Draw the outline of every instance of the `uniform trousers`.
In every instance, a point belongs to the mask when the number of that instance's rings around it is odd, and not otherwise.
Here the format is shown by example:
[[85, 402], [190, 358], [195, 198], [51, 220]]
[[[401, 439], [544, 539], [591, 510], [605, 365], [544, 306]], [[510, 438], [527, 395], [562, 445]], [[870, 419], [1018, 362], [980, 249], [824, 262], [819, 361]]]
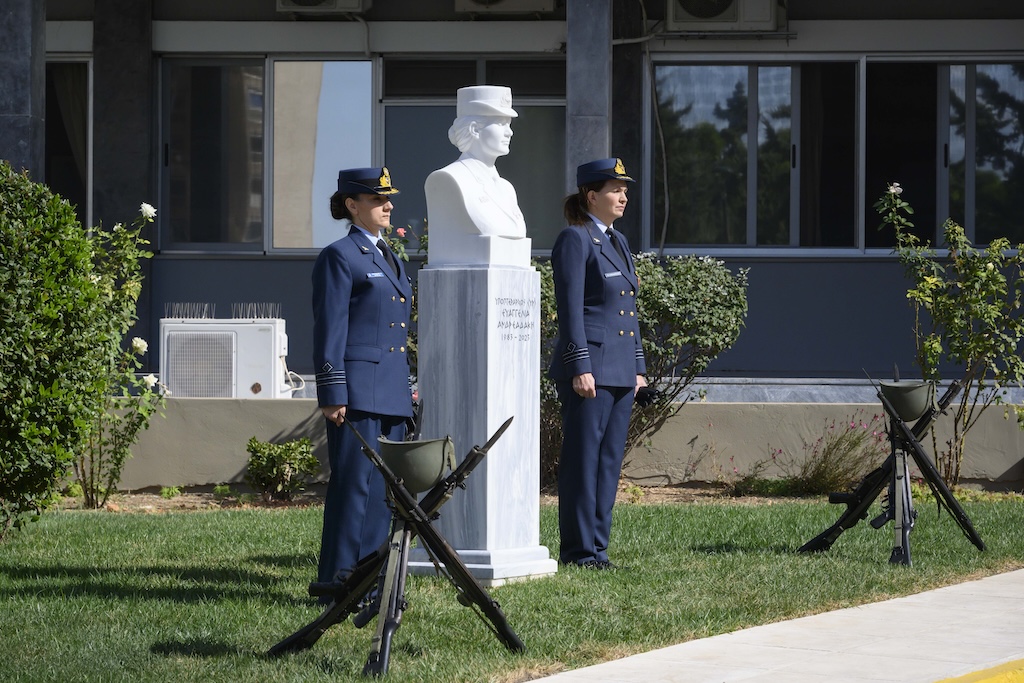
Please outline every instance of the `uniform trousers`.
[[634, 394], [633, 387], [596, 387], [596, 398], [583, 398], [576, 394], [569, 381], [558, 381], [556, 385], [562, 408], [563, 436], [558, 473], [560, 547], [559, 558], [562, 563], [583, 563], [591, 560], [606, 561], [612, 522], [612, 512], [617, 492]]
[[[331, 582], [340, 571], [344, 575], [352, 570], [359, 559], [376, 550], [388, 537], [392, 515], [386, 500], [386, 486], [382, 475], [362, 451], [362, 446], [349, 427], [343, 424], [338, 426], [327, 420], [327, 430], [330, 470], [330, 476], [325, 499], [323, 528], [318, 573], [318, 582]], [[346, 418], [372, 447], [379, 452], [378, 436], [383, 435], [390, 440], [401, 441], [405, 439], [406, 417], [382, 416], [349, 409]]]

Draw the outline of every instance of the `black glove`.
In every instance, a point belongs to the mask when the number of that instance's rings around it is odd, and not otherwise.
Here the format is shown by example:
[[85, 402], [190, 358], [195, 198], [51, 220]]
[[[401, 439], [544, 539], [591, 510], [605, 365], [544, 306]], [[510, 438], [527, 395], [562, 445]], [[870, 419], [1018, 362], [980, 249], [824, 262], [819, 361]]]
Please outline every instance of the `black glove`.
[[662, 392], [653, 388], [645, 386], [640, 388], [635, 395], [634, 402], [641, 407], [647, 407], [653, 403], [662, 396]]

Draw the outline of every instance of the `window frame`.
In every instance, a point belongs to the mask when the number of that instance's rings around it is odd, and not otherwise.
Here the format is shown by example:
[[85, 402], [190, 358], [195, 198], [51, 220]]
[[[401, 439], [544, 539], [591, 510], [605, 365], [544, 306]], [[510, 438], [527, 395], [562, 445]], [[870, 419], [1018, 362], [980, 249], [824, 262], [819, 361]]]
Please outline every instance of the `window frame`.
[[[934, 143], [936, 170], [936, 216], [948, 217], [950, 213], [949, 167], [944, 157], [950, 143], [949, 126], [950, 66], [968, 66], [965, 82], [965, 93], [975, 92], [973, 75], [979, 65], [1015, 63], [1024, 61], [1024, 53], [913, 54], [880, 52], [814, 53], [781, 54], [771, 53], [717, 53], [703, 54], [664, 51], [649, 55], [650, 65], [644, 76], [644, 120], [646, 144], [643, 151], [643, 163], [648, 172], [643, 182], [643, 225], [652, 226], [643, 232], [641, 247], [653, 252], [659, 248], [654, 239], [654, 197], [655, 131], [653, 125], [653, 95], [655, 70], [658, 65], [744, 65], [756, 73], [758, 66], [792, 66], [792, 143], [800, 146], [801, 85], [800, 65], [819, 62], [847, 62], [855, 64], [855, 227], [854, 247], [800, 247], [792, 243], [799, 238], [799, 213], [800, 167], [795, 168], [791, 178], [790, 245], [688, 245], [665, 247], [665, 254], [693, 254], [732, 258], [765, 257], [813, 259], [818, 258], [895, 258], [891, 248], [865, 246], [865, 232], [871, 224], [871, 217], [865, 214], [866, 198], [867, 65], [876, 62], [899, 63], [911, 62], [933, 64], [937, 71], [939, 97], [935, 114], [938, 132]], [[967, 97], [966, 163], [965, 229], [969, 238], [974, 240], [976, 199], [974, 145], [976, 132], [975, 97]], [[756, 189], [756, 156], [750, 155], [748, 159], [747, 235], [756, 234], [756, 206], [751, 207], [751, 185]], [[932, 244], [941, 243], [941, 223], [936, 226]], [[756, 116], [757, 107], [749, 107], [748, 117]]]
[[267, 254], [269, 224], [267, 198], [268, 186], [269, 142], [268, 138], [267, 107], [269, 92], [268, 56], [238, 53], [196, 54], [169, 53], [161, 55], [157, 61], [156, 72], [158, 99], [156, 164], [158, 169], [160, 206], [171, 206], [171, 179], [169, 160], [170, 111], [168, 72], [172, 65], [197, 66], [228, 66], [259, 65], [263, 70], [262, 156], [263, 160], [261, 209], [262, 221], [261, 238], [259, 242], [248, 243], [232, 242], [177, 242], [172, 239], [167, 211], [158, 216], [155, 245], [159, 253], [167, 255], [213, 255], [263, 256]]
[[[377, 165], [383, 154], [383, 107], [381, 99], [382, 85], [382, 60], [380, 54], [369, 57], [348, 53], [337, 54], [329, 53], [280, 53], [267, 56], [265, 98], [269, 105], [264, 109], [265, 128], [264, 141], [266, 166], [268, 170], [264, 175], [265, 220], [264, 231], [265, 255], [306, 257], [318, 255], [324, 246], [298, 247], [275, 247], [274, 202], [274, 154], [275, 110], [274, 103], [276, 84], [274, 66], [278, 62], [368, 62], [371, 70], [370, 154], [371, 158], [363, 164], [368, 167]], [[327, 206], [329, 195], [322, 198], [323, 205]]]

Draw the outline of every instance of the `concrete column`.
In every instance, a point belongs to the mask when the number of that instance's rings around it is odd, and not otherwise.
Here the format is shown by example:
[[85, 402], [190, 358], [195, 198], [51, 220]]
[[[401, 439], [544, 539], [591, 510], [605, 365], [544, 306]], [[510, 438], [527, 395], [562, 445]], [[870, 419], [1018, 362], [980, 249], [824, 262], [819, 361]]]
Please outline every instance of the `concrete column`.
[[643, 43], [627, 41], [643, 36], [645, 28], [640, 3], [618, 0], [613, 5], [614, 40], [619, 41], [613, 48], [612, 105], [612, 140], [610, 154], [621, 158], [628, 173], [638, 181], [638, 185], [630, 189], [629, 204], [623, 217], [615, 221], [615, 229], [625, 233], [633, 251], [640, 251], [643, 245], [641, 231], [642, 205], [646, 196], [640, 190], [641, 186], [650, 188], [654, 180], [653, 172], [643, 165], [643, 153], [646, 145], [644, 119], [645, 98], [643, 85], [646, 75]]
[[38, 0], [5, 0], [0, 7], [0, 158], [9, 161], [15, 170], [28, 169], [33, 180], [41, 183], [44, 177], [45, 105], [45, 3]]
[[[160, 211], [153, 159], [155, 121], [154, 65], [152, 58], [152, 3], [135, 0], [95, 0], [94, 18], [93, 171], [94, 184], [93, 221], [109, 227], [118, 222], [134, 220], [142, 202], [148, 202]], [[152, 342], [157, 332], [156, 324], [151, 315], [149, 276], [152, 262], [148, 260], [143, 263], [146, 282], [138, 304], [139, 323], [129, 336], [138, 335]], [[155, 244], [155, 229], [151, 226], [145, 237]], [[156, 360], [147, 359], [147, 367], [152, 370]]]
[[569, 0], [566, 5], [567, 40], [566, 53], [566, 99], [566, 193], [575, 191], [575, 168], [582, 163], [611, 155], [612, 82], [612, 0]]

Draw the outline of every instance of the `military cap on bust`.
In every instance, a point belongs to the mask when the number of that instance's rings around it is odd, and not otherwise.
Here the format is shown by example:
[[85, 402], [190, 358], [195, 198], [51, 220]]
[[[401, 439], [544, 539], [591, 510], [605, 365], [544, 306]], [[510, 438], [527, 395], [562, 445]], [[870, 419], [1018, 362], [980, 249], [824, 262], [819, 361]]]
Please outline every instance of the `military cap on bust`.
[[364, 168], [350, 169], [339, 171], [338, 182], [338, 194], [346, 195], [351, 194], [367, 194], [390, 195], [398, 194], [399, 190], [391, 185], [391, 178], [387, 167]]
[[622, 161], [618, 158], [608, 158], [593, 161], [579, 165], [577, 169], [577, 186], [581, 187], [590, 183], [601, 182], [607, 180], [621, 180], [629, 182], [635, 182], [632, 178], [626, 174]]
[[512, 97], [511, 88], [504, 86], [481, 85], [464, 87], [457, 89], [457, 105], [456, 118], [467, 116], [490, 116], [514, 118], [518, 117], [517, 113], [512, 107]]

